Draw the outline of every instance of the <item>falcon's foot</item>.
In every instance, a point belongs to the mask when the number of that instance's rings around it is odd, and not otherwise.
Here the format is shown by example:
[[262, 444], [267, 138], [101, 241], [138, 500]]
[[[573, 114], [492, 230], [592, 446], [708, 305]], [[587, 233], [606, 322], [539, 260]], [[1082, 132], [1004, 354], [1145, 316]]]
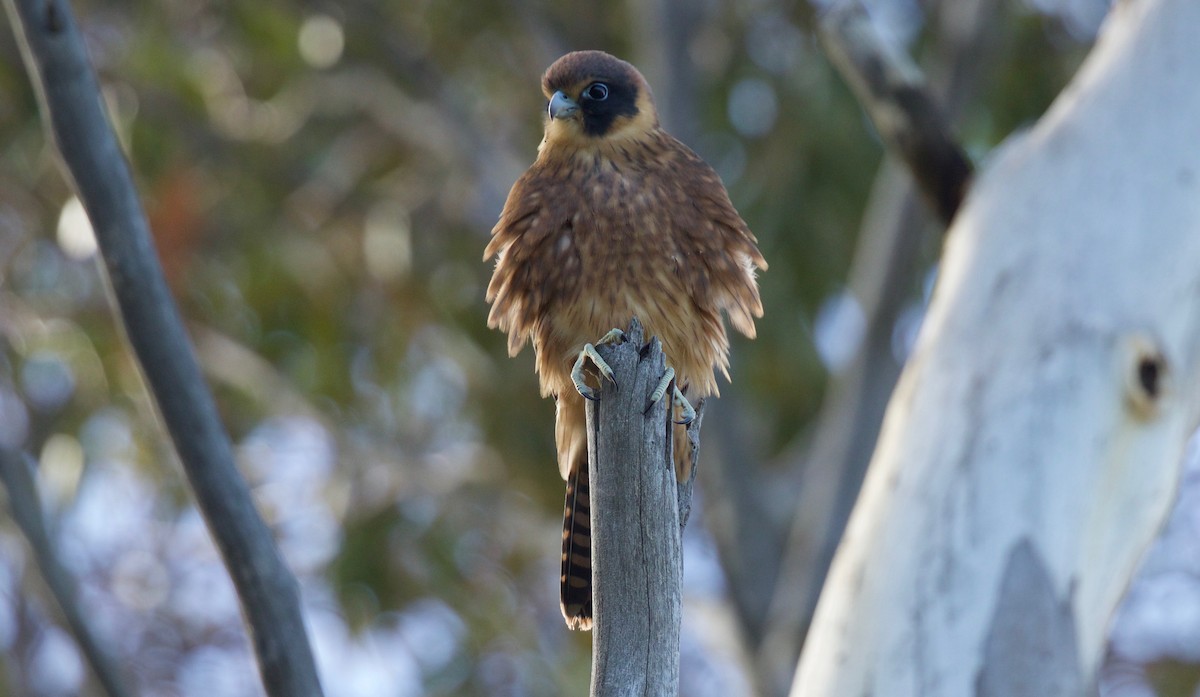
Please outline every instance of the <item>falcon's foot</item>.
[[599, 374], [614, 385], [616, 384], [610, 367], [600, 356], [596, 350], [595, 345], [614, 344], [619, 344], [625, 341], [625, 333], [617, 327], [608, 332], [594, 344], [590, 343], [586, 344], [580, 353], [571, 371], [571, 378], [576, 390], [586, 399], [596, 401], [598, 397], [595, 390], [586, 384], [584, 372], [584, 365], [586, 360], [590, 360], [596, 368]]
[[672, 390], [672, 398], [673, 406], [679, 407], [682, 413], [681, 420], [674, 422], [680, 425], [688, 425], [696, 418], [696, 411], [675, 384], [676, 375], [673, 368], [667, 367], [666, 371], [655, 388], [651, 393], [648, 399], [648, 403], [644, 413], [646, 413], [666, 395], [668, 389]]
[[687, 426], [692, 423], [696, 417], [697, 413], [689, 401], [677, 387], [673, 387], [673, 404], [681, 409], [681, 419], [674, 423]]

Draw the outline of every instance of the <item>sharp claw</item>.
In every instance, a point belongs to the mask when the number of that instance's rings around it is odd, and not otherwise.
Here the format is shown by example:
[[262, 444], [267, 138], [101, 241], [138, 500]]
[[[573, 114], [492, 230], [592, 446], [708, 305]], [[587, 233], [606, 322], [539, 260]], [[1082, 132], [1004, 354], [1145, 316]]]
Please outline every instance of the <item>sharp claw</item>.
[[673, 423], [680, 425], [689, 425], [696, 417], [696, 412], [694, 408], [691, 404], [676, 386], [673, 393], [673, 402], [681, 407], [682, 413], [682, 419]]
[[[613, 371], [596, 350], [594, 344], [588, 343], [580, 352], [571, 372], [571, 378], [575, 388], [584, 398], [593, 401], [600, 400], [595, 391], [586, 384], [583, 371], [585, 360], [591, 360], [602, 379], [607, 380], [615, 389], [617, 385]], [[614, 328], [604, 335], [596, 344], [602, 344], [623, 343], [626, 338], [625, 333], [619, 329]]]
[[573, 366], [571, 373], [571, 378], [574, 386], [577, 392], [586, 399], [595, 400], [595, 396], [591, 388], [586, 385], [583, 374], [583, 367], [586, 356], [586, 352], [581, 352]]
[[[591, 360], [602, 377], [607, 380], [615, 386], [616, 384], [615, 378], [610, 366], [600, 357], [593, 344], [586, 344], [580, 356], [585, 356]], [[577, 365], [581, 365], [577, 360]]]

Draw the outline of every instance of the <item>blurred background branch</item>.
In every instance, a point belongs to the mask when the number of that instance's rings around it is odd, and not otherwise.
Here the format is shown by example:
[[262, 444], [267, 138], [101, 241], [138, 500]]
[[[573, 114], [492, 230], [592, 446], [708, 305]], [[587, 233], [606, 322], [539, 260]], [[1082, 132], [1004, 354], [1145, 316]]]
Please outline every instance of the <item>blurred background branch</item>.
[[924, 75], [906, 55], [887, 46], [874, 27], [865, 7], [860, 2], [842, 1], [830, 8], [820, 19], [820, 36], [827, 55], [859, 99], [890, 153], [906, 164], [910, 173], [943, 225], [950, 224], [965, 194], [972, 167], [961, 147], [954, 138], [933, 97], [926, 89]]
[[284, 565], [268, 528], [255, 510], [248, 488], [235, 466], [230, 445], [163, 276], [142, 207], [124, 156], [104, 112], [100, 90], [69, 6], [65, 1], [10, 0], [6, 6], [36, 91], [49, 136], [56, 145], [70, 179], [93, 226], [115, 302], [129, 340], [209, 526], [239, 592], [267, 692], [273, 696], [318, 695], [321, 691], [299, 608], [295, 579]]
[[49, 531], [29, 459], [25, 454], [6, 447], [0, 447], [0, 478], [6, 493], [10, 515], [25, 537], [43, 579], [105, 693], [112, 697], [131, 697], [134, 693], [129, 690], [115, 660], [93, 628], [91, 621], [80, 605], [77, 586], [71, 574], [59, 559], [55, 543]]

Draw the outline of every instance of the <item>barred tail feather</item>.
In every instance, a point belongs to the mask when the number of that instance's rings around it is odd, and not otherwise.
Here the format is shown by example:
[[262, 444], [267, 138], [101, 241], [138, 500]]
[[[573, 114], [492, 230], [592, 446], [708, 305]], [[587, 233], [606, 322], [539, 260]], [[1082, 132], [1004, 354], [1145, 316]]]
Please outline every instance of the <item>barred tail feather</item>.
[[591, 530], [589, 484], [586, 458], [574, 463], [567, 480], [564, 522], [561, 582], [561, 610], [569, 628], [586, 631], [592, 629], [592, 607]]

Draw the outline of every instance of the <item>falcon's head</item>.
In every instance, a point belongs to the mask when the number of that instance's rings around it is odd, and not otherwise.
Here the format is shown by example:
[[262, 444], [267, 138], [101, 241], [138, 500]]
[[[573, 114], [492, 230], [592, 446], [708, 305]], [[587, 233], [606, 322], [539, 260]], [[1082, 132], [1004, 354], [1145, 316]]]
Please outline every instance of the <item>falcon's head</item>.
[[608, 141], [639, 138], [657, 128], [658, 120], [650, 88], [638, 70], [630, 64], [601, 51], [578, 51], [563, 56], [548, 68], [542, 79], [542, 89], [548, 100], [545, 136], [542, 147], [563, 145], [584, 148], [596, 145], [598, 140]]

